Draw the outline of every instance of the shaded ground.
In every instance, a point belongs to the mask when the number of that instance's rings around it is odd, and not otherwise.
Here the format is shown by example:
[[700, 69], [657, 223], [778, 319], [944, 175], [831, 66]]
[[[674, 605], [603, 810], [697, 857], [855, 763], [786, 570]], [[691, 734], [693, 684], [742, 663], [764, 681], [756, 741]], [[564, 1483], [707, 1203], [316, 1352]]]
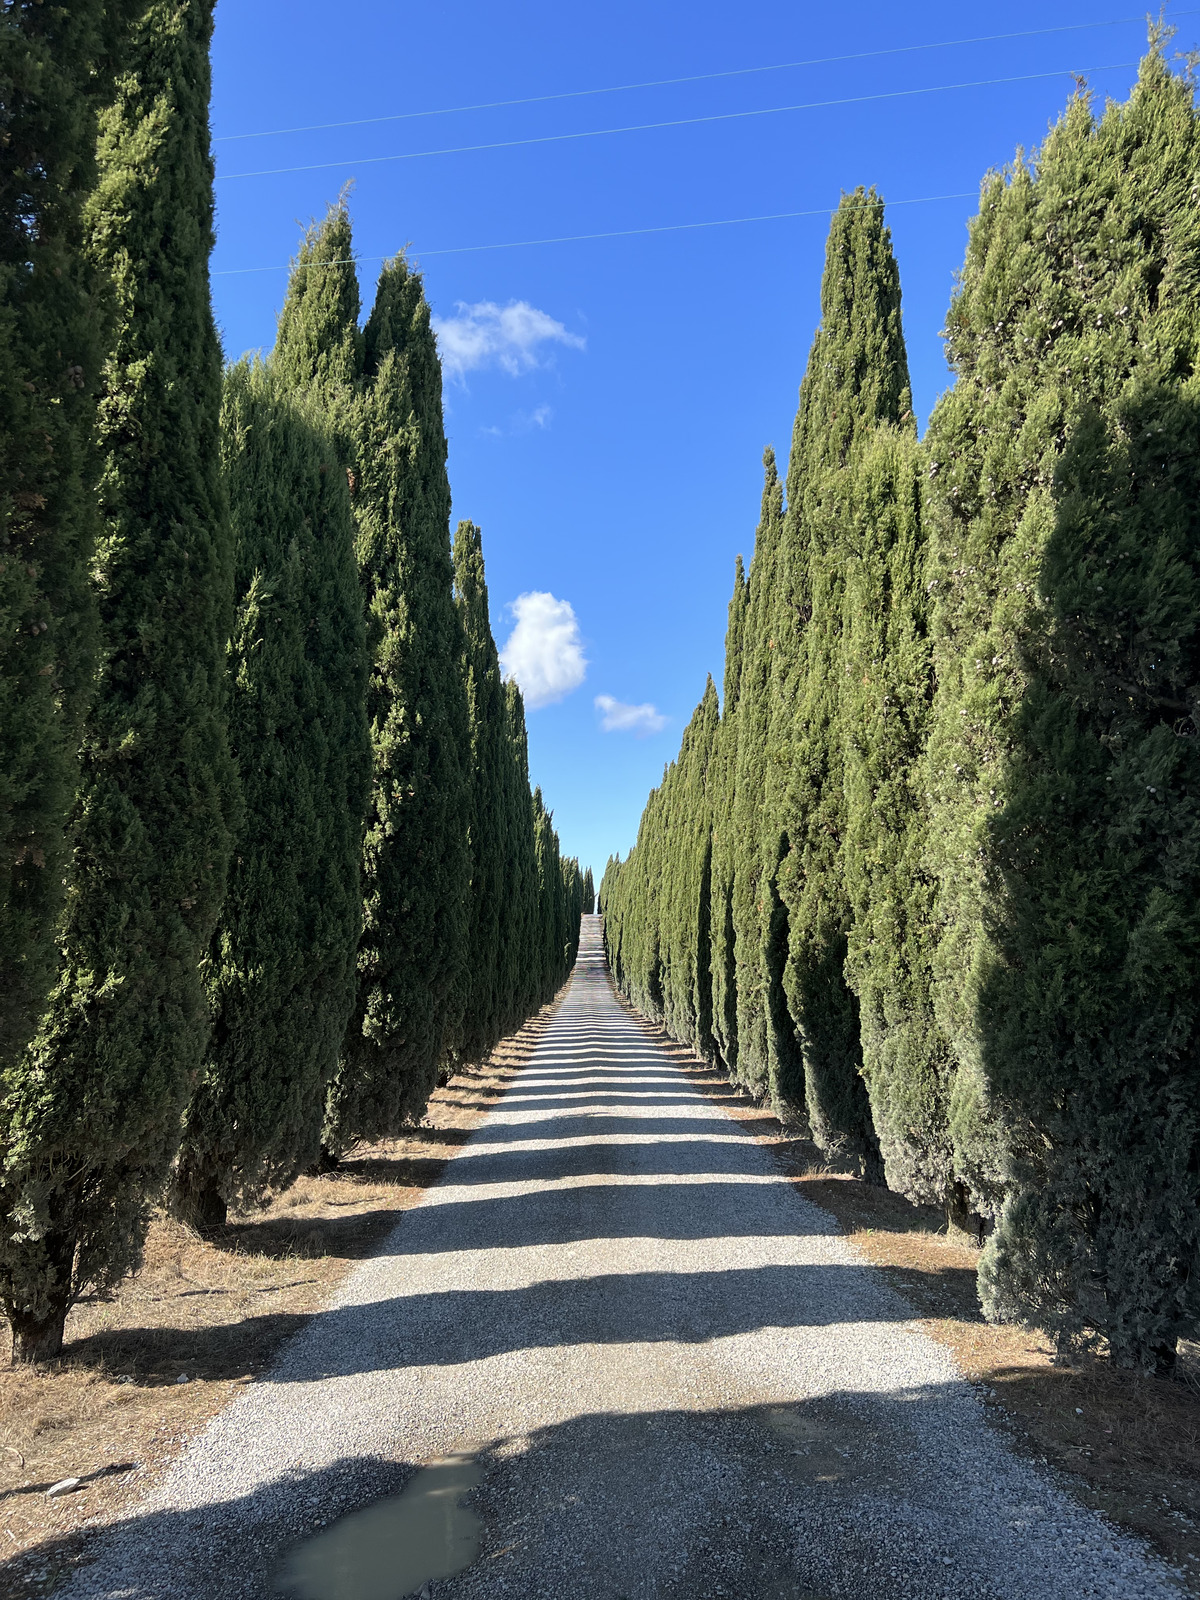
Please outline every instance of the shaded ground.
[[[404, 1139], [358, 1149], [335, 1175], [304, 1178], [261, 1210], [236, 1217], [210, 1241], [162, 1216], [152, 1225], [143, 1269], [110, 1301], [85, 1300], [70, 1315], [64, 1357], [46, 1368], [0, 1368], [0, 1597], [5, 1600], [42, 1593], [86, 1525], [110, 1522], [154, 1480], [187, 1440], [269, 1366], [283, 1343], [321, 1307], [352, 1265], [376, 1251], [399, 1217], [437, 1176], [529, 1056], [553, 1009], [551, 1005], [496, 1050], [484, 1066], [457, 1075], [433, 1096], [424, 1123]], [[49, 1500], [44, 1491], [66, 1476], [84, 1480], [80, 1492]], [[0, 1350], [7, 1352], [7, 1326], [0, 1317]]]

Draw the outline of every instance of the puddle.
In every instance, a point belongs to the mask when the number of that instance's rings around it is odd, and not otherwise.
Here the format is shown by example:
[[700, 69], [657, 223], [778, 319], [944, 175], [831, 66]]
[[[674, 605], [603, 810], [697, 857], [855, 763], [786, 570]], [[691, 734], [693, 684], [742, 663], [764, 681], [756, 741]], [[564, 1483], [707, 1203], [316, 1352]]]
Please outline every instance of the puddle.
[[483, 1470], [467, 1455], [452, 1455], [431, 1463], [418, 1472], [402, 1493], [347, 1515], [292, 1551], [276, 1580], [276, 1589], [296, 1596], [298, 1600], [396, 1600], [417, 1593], [426, 1583], [455, 1575], [470, 1565], [478, 1554], [482, 1523], [475, 1512], [459, 1504], [462, 1497], [483, 1480]]

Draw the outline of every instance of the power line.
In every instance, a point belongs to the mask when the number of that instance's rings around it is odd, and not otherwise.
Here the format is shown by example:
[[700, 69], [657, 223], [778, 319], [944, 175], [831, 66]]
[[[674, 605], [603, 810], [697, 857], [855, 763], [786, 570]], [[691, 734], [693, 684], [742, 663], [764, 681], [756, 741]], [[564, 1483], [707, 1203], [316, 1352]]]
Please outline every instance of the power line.
[[[624, 84], [387, 115], [320, 124], [219, 136], [214, 142], [228, 142], [380, 124], [408, 120], [538, 104], [624, 92], [718, 80], [827, 65], [862, 61], [930, 50], [1027, 39], [1145, 22], [1145, 14], [1139, 16], [895, 47], [832, 56]], [[1179, 16], [1197, 15], [1197, 7], [1175, 13]]]
[[[683, 223], [494, 243], [413, 251], [415, 256], [423, 258], [453, 254], [483, 252], [557, 244], [585, 242], [715, 228], [753, 223], [831, 215], [836, 208], [824, 206], [810, 209], [735, 218]], [[978, 190], [957, 193], [913, 198], [905, 200], [868, 202], [885, 208], [977, 198]], [[361, 256], [307, 265], [307, 269], [380, 262], [392, 259], [388, 256]], [[212, 276], [243, 275], [292, 270], [291, 263], [280, 266], [224, 269], [214, 272]]]
[[715, 123], [818, 109], [824, 109], [921, 96], [937, 93], [1027, 82], [1137, 67], [1138, 62], [1126, 62], [1076, 69], [1068, 69], [834, 99], [609, 128], [370, 157], [355, 158], [220, 175], [216, 182], [327, 170], [342, 167], [392, 163], [412, 159], [463, 154], [572, 141], [622, 134]]

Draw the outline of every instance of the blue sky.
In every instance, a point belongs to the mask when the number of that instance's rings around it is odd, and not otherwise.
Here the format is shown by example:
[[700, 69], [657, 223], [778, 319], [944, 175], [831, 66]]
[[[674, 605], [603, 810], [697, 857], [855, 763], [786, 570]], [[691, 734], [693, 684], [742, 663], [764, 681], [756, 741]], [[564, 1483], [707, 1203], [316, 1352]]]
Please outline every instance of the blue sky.
[[[222, 0], [215, 35], [213, 127], [219, 178], [213, 292], [227, 356], [269, 347], [299, 232], [348, 182], [367, 304], [380, 258], [408, 245], [442, 328], [454, 514], [482, 525], [495, 632], [528, 692], [531, 763], [567, 850], [596, 867], [634, 842], [639, 815], [711, 673], [720, 683], [725, 616], [736, 553], [751, 554], [765, 444], [786, 452], [800, 378], [816, 323], [827, 216], [843, 190], [874, 183], [885, 198], [902, 276], [906, 335], [921, 425], [948, 381], [939, 336], [982, 174], [1040, 140], [1084, 69], [1098, 95], [1126, 96], [1146, 41], [1136, 6], [1030, 1], [840, 7], [771, 0], [612, 1], [604, 7], [446, 0], [422, 8], [384, 0]], [[1175, 7], [1181, 50], [1200, 37], [1200, 8]], [[710, 227], [680, 226], [793, 212], [815, 214]], [[1031, 29], [1037, 36], [908, 49]], [[524, 244], [614, 232], [624, 237]]]

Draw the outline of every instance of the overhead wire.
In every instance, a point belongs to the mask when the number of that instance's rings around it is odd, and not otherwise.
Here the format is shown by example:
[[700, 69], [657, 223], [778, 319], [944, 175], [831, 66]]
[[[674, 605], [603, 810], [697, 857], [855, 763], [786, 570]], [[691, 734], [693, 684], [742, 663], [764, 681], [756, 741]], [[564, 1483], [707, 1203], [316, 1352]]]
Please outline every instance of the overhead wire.
[[[836, 207], [823, 206], [809, 209], [742, 217], [602, 231], [581, 234], [422, 250], [413, 248], [413, 255], [421, 259], [452, 254], [484, 252], [557, 244], [595, 241], [708, 229], [754, 223], [832, 215]], [[869, 204], [886, 208], [977, 198], [976, 190], [890, 201], [878, 200]], [[307, 270], [381, 262], [394, 258], [390, 256], [357, 256], [306, 265]], [[292, 270], [293, 262], [278, 266], [223, 269], [213, 272], [212, 276], [243, 275]]]
[[[380, 124], [406, 120], [524, 106], [663, 87], [667, 87], [882, 58], [939, 49], [1021, 40], [1145, 22], [1144, 13], [1137, 16], [949, 40], [937, 41], [786, 62], [569, 91], [339, 121], [218, 136], [213, 142], [220, 143]], [[1197, 7], [1173, 13], [1179, 17], [1199, 14]]]
[[820, 109], [826, 109], [958, 91], [1119, 70], [1137, 66], [1137, 61], [1117, 63], [899, 90], [765, 108], [758, 108], [609, 128], [546, 135], [436, 149], [337, 160], [218, 175], [217, 182], [328, 170], [340, 167], [357, 167], [402, 161], [576, 141], [614, 135], [718, 123]]

